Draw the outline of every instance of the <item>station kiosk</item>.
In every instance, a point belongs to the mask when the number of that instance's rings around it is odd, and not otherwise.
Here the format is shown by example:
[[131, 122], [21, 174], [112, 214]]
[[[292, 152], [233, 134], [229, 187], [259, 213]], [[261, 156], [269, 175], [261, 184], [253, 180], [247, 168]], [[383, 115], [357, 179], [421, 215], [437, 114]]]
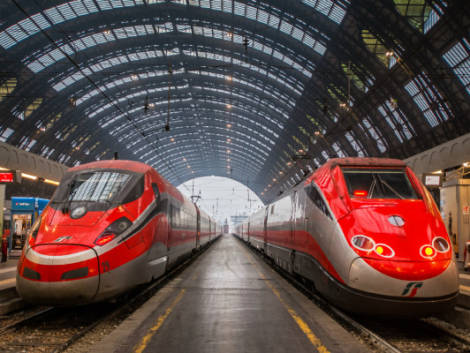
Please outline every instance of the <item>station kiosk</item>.
[[10, 257], [19, 257], [25, 242], [26, 236], [33, 224], [35, 220], [39, 217], [49, 201], [47, 199], [28, 197], [12, 197], [11, 202], [11, 222], [9, 252]]

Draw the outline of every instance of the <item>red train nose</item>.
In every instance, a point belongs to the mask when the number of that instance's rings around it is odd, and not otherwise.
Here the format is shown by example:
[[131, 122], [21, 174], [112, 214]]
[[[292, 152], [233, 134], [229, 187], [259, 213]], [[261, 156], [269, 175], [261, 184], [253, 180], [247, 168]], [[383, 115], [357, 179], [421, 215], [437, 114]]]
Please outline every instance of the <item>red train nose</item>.
[[94, 250], [86, 246], [62, 244], [58, 245], [48, 245], [44, 244], [32, 247], [27, 250], [18, 270], [17, 281], [17, 289], [20, 295], [27, 301], [49, 305], [67, 305], [90, 301], [97, 295], [99, 284], [99, 259]]

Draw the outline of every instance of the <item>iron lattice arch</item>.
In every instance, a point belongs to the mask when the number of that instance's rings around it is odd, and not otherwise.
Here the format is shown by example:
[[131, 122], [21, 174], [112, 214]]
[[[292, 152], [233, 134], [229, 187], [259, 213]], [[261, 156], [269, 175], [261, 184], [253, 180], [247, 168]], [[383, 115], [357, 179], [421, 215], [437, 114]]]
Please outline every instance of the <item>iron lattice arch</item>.
[[10, 0], [1, 3], [0, 46], [3, 62], [0, 90], [1, 127], [0, 140], [70, 166], [98, 159], [111, 158], [116, 151], [121, 158], [136, 159], [150, 164], [173, 183], [178, 184], [198, 176], [212, 175], [229, 176], [253, 189], [264, 201], [268, 201], [302, 179], [303, 175], [334, 156], [383, 156], [403, 159], [468, 132], [470, 78], [469, 59], [469, 11], [463, 2], [412, 0], [297, 0], [293, 1], [173, 0], [78, 0], [71, 1]]

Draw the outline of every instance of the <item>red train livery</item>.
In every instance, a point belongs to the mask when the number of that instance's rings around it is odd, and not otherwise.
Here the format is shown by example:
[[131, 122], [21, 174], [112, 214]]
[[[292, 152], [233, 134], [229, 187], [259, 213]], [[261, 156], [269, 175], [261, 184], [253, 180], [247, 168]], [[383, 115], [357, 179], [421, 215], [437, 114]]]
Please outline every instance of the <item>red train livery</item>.
[[342, 158], [330, 160], [300, 184], [262, 210], [252, 215], [245, 224], [239, 225], [235, 231], [238, 236], [264, 252], [283, 268], [311, 280], [319, 292], [335, 304], [350, 311], [379, 315], [425, 315], [450, 309], [455, 303], [458, 292], [458, 274], [449, 238], [438, 209], [429, 193], [412, 171], [402, 161], [391, 159], [365, 158]]
[[139, 162], [113, 160], [88, 163], [68, 170], [42, 215], [33, 226], [18, 264], [17, 279], [17, 291], [27, 301], [39, 304], [56, 305], [72, 305], [96, 302], [116, 296], [139, 284], [147, 282], [164, 274], [167, 269], [214, 239], [218, 235], [215, 221], [187, 199], [174, 187], [149, 166]]

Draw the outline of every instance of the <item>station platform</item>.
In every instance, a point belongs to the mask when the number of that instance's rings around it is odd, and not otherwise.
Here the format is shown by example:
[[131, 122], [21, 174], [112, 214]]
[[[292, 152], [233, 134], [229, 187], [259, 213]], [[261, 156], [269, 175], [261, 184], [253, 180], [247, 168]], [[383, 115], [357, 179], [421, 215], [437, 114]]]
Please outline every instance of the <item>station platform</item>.
[[229, 353], [250, 352], [268, 352], [272, 353], [297, 352], [368, 352], [368, 348], [360, 343], [342, 327], [319, 309], [315, 305], [251, 252], [233, 236], [226, 234], [212, 246], [187, 269], [163, 288], [120, 326], [97, 345], [99, 352], [150, 352], [163, 351], [169, 353], [185, 352], [200, 353], [223, 352]]
[[0, 263], [0, 291], [16, 286], [16, 268], [18, 260], [19, 259], [10, 259], [6, 262], [2, 263]]

